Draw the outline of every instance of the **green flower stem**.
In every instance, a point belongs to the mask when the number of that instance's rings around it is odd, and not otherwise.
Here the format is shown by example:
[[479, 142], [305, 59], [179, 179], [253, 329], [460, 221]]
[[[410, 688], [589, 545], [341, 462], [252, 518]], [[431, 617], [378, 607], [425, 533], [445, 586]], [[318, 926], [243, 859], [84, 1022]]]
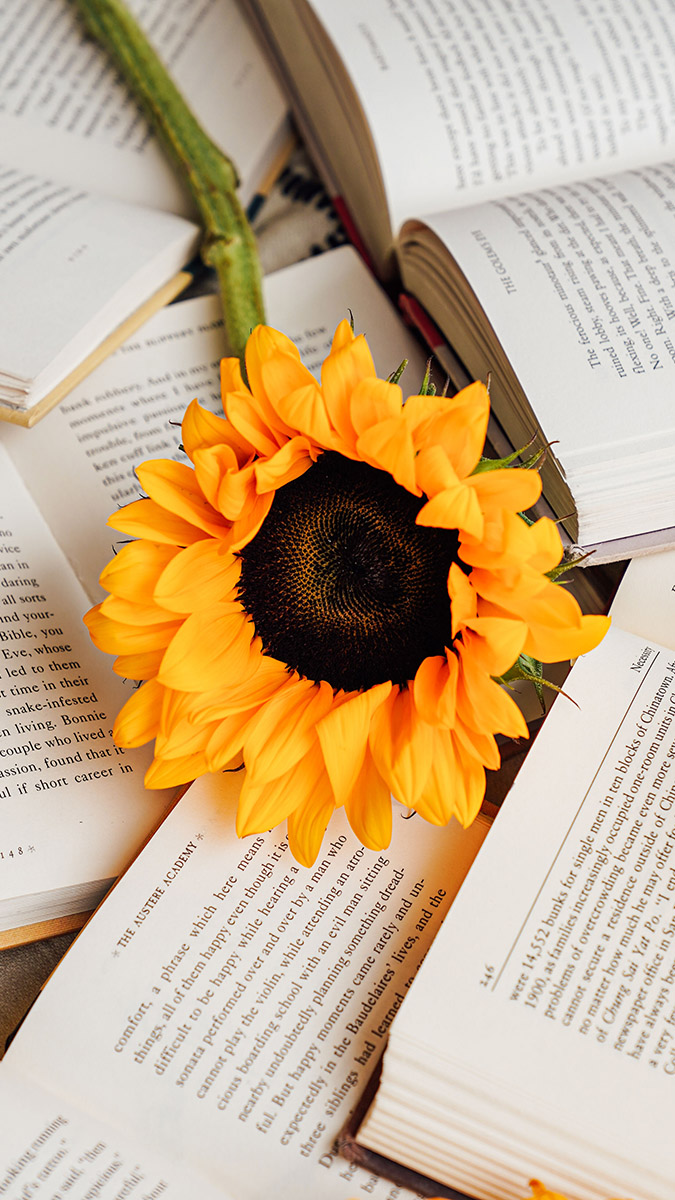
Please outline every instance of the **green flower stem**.
[[151, 123], [177, 168], [181, 180], [187, 183], [199, 210], [206, 234], [201, 250], [202, 261], [215, 269], [218, 275], [228, 340], [231, 351], [243, 361], [245, 343], [252, 328], [265, 321], [260, 265], [254, 236], [236, 193], [238, 178], [234, 164], [207, 136], [137, 23], [121, 0], [74, 0], [89, 31], [105, 48], [148, 116]]

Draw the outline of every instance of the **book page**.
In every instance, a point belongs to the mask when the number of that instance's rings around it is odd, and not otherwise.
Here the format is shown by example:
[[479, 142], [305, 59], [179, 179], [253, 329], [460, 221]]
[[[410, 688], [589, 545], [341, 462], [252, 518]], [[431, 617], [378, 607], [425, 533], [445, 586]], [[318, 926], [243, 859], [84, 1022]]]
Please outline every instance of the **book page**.
[[[2, 446], [0, 448], [0, 831], [0, 928], [7, 929], [29, 921], [33, 899], [45, 893], [101, 881], [90, 902], [104, 894], [105, 886], [122, 868], [167, 807], [168, 793], [143, 789], [143, 774], [150, 758], [145, 752], [122, 751], [112, 743], [112, 720], [132, 687], [113, 675], [108, 663], [92, 645], [81, 620], [88, 602]], [[54, 915], [85, 909], [81, 892], [66, 910], [61, 903]]]
[[31, 174], [0, 166], [0, 326], [3, 332], [0, 365], [0, 399], [7, 403], [34, 403], [71, 370], [125, 318], [192, 257], [198, 248], [199, 227], [178, 217], [94, 196]]
[[[668, 1136], [675, 1057], [675, 922], [673, 918], [675, 807], [675, 666], [672, 651], [614, 629], [597, 650], [579, 660], [564, 687], [575, 703], [560, 697], [535, 743], [396, 1024], [396, 1045], [449, 1082], [438, 1082], [438, 1095], [476, 1095], [473, 1111], [490, 1095], [505, 1106], [505, 1121], [532, 1122], [531, 1145], [566, 1136], [589, 1153], [601, 1157], [614, 1193], [666, 1198], [672, 1194], [672, 1161]], [[449, 990], [449, 963], [457, 964]]]
[[[675, 200], [675, 166], [664, 164], [616, 176], [523, 195], [456, 213], [438, 215], [427, 222], [452, 254], [485, 313], [542, 428], [564, 470], [582, 521], [591, 503], [595, 541], [671, 526], [673, 507], [671, 444], [675, 436], [675, 417], [668, 399], [675, 377], [675, 259], [670, 248]], [[649, 474], [632, 480], [631, 507], [622, 506], [615, 495], [617, 472], [632, 472], [640, 454], [649, 455]], [[476, 325], [470, 354], [485, 359]], [[497, 405], [502, 385], [498, 374], [493, 379]], [[533, 336], [530, 317], [536, 313], [538, 336]]]
[[[193, 784], [69, 953], [28, 1018], [6, 1057], [15, 1072], [59, 1089], [75, 1103], [120, 1129], [131, 1128], [149, 1147], [173, 1153], [243, 1200], [271, 1193], [283, 1200], [343, 1199], [364, 1191], [381, 1200], [405, 1194], [336, 1156], [333, 1142], [372, 1072], [405, 993], [483, 837], [482, 818], [466, 832], [453, 820], [447, 828], [433, 828], [395, 805], [392, 845], [380, 854], [361, 848], [340, 813], [331, 825], [314, 867], [295, 864], [281, 830], [240, 841], [234, 836], [234, 812], [241, 775], [232, 773], [206, 777]], [[65, 1045], [53, 1039], [57, 1028], [69, 1030]]]
[[614, 623], [624, 630], [645, 637], [649, 629], [655, 639], [675, 650], [675, 551], [669, 551], [634, 559], [629, 563], [611, 608]]
[[7, 1069], [0, 1079], [0, 1105], [3, 1115], [0, 1151], [0, 1195], [15, 1200], [116, 1200], [131, 1197], [135, 1200], [184, 1200], [187, 1195], [206, 1200], [228, 1200], [223, 1189], [213, 1190], [205, 1179], [164, 1155], [160, 1158], [132, 1137], [120, 1137], [119, 1131], [111, 1131], [87, 1114], [74, 1108], [64, 1099], [33, 1087]]
[[[140, 495], [133, 468], [150, 456], [188, 461], [179, 449], [180, 422], [186, 407], [195, 396], [205, 406], [220, 412], [219, 360], [226, 351], [219, 298], [211, 296], [174, 304], [151, 319], [136, 336], [97, 369], [38, 426], [30, 430], [6, 427], [0, 428], [0, 442], [5, 444], [92, 601], [101, 599], [97, 578], [109, 558], [116, 535], [104, 524], [111, 512]], [[424, 375], [424, 356], [383, 293], [354, 251], [346, 247], [306, 261], [265, 278], [265, 291], [269, 321], [294, 339], [308, 368], [318, 374], [336, 326], [352, 310], [358, 332], [366, 332], [379, 371], [387, 377], [406, 356], [410, 360], [402, 382], [413, 393]], [[62, 488], [64, 476], [71, 480], [78, 496], [78, 520], [73, 520], [71, 490]], [[54, 444], [59, 446], [58, 463], [54, 457]]]
[[381, 163], [394, 231], [404, 219], [532, 188], [660, 161], [674, 149], [675, 94], [671, 85], [675, 52], [675, 18], [668, 0], [611, 0], [599, 7], [582, 0], [522, 0], [518, 5], [496, 0], [478, 6], [471, 0], [371, 0], [366, 8], [357, 0], [312, 0], [312, 4], [340, 53], [360, 97]]
[[[59, 181], [151, 207], [188, 214], [192, 206], [143, 116], [105, 52], [85, 36], [74, 6], [63, 0], [24, 0], [19, 4], [5, 5], [0, 16], [0, 144], [4, 161], [26, 172], [34, 168]], [[130, 6], [206, 130], [234, 160], [241, 174], [243, 202], [251, 198], [271, 149], [284, 124], [286, 107], [280, 91], [234, 0], [132, 0]]]

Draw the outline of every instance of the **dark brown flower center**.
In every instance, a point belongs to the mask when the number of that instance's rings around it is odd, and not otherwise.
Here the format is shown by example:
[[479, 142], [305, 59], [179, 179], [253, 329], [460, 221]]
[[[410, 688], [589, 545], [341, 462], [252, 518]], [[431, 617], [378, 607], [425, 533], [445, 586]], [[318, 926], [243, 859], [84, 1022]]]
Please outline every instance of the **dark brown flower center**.
[[257, 536], [242, 550], [240, 598], [263, 643], [264, 651], [311, 680], [326, 680], [336, 689], [361, 690], [387, 680], [402, 684], [411, 679], [425, 656], [441, 654], [452, 643], [447, 577], [459, 544], [456, 532], [416, 526], [415, 519], [424, 502], [396, 484], [388, 473], [327, 451], [303, 476], [278, 490], [270, 512]]

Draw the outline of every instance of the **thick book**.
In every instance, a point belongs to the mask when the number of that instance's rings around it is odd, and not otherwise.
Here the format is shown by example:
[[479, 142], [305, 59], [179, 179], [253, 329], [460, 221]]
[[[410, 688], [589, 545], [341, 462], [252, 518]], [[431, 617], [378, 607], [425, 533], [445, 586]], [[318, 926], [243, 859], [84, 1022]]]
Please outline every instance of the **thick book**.
[[[31, 426], [159, 307], [172, 299], [191, 279], [181, 270], [197, 252], [200, 236], [188, 194], [177, 179], [139, 110], [103, 50], [84, 34], [74, 6], [65, 0], [31, 0], [3, 7], [0, 22], [0, 419]], [[248, 203], [277, 163], [288, 139], [287, 110], [282, 95], [234, 0], [205, 5], [199, 1], [131, 5], [211, 136], [239, 165], [243, 203]]]
[[[0, 429], [0, 934], [0, 945], [41, 936], [46, 920], [69, 917], [82, 924], [81, 914], [95, 905], [162, 816], [171, 796], [143, 789], [146, 752], [120, 751], [111, 741], [112, 720], [134, 686], [113, 675], [110, 660], [93, 648], [81, 620], [87, 609], [103, 597], [97, 580], [116, 541], [105, 521], [114, 509], [140, 495], [134, 467], [150, 457], [185, 459], [179, 447], [181, 415], [194, 396], [213, 411], [220, 411], [219, 360], [226, 351], [219, 299], [209, 296], [181, 302], [161, 311], [69, 395], [49, 417], [30, 432], [7, 424]], [[338, 323], [351, 307], [360, 328], [367, 330], [378, 370], [386, 377], [407, 355], [413, 390], [424, 373], [424, 355], [388, 300], [351, 249], [345, 248], [273, 274], [265, 282], [269, 319], [294, 337], [310, 369], [318, 370]]]
[[672, 624], [675, 553], [636, 560], [629, 568], [613, 606], [615, 626], [601, 646], [576, 664], [564, 685], [569, 698], [558, 698], [393, 1024], [375, 1097], [356, 1133], [357, 1144], [481, 1200], [522, 1198], [533, 1175], [572, 1200], [614, 1196], [669, 1200], [675, 1189], [675, 1172], [670, 1148], [671, 1084], [674, 1066], [672, 1027], [675, 1016], [675, 924], [673, 914], [675, 780], [669, 778], [675, 756], [675, 637]]
[[372, 0], [366, 8], [359, 0], [247, 0], [287, 87], [302, 129], [336, 195], [341, 197], [379, 274], [396, 275], [444, 333], [456, 356], [437, 350], [452, 373], [458, 355], [473, 378], [490, 377], [494, 410], [513, 446], [522, 447], [536, 434], [550, 447], [543, 473], [547, 498], [575, 542], [603, 545], [603, 557], [622, 558], [640, 548], [674, 543], [675, 478], [669, 467], [675, 434], [669, 399], [675, 377], [672, 319], [675, 314], [675, 251], [673, 240], [675, 109], [671, 81], [675, 65], [675, 14], [670, 0], [655, 0], [648, 7], [624, 0], [601, 6], [573, 0], [515, 6], [506, 0], [491, 3]]

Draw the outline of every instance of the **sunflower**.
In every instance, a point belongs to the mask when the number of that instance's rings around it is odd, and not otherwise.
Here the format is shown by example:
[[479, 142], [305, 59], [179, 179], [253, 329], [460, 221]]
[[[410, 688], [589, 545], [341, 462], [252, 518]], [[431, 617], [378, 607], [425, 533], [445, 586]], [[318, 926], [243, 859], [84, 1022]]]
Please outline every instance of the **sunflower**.
[[262, 832], [287, 819], [291, 851], [306, 866], [315, 861], [330, 815], [342, 805], [357, 837], [372, 850], [388, 846], [392, 824], [392, 796], [433, 824], [473, 821], [484, 795], [486, 769], [500, 766], [495, 733], [527, 738], [527, 726], [511, 695], [496, 681], [524, 654], [551, 662], [585, 653], [604, 636], [607, 618], [583, 615], [572, 596], [546, 576], [561, 560], [562, 548], [556, 525], [546, 518], [527, 523], [519, 514], [536, 503], [542, 485], [536, 470], [488, 469], [481, 459], [490, 407], [486, 387], [476, 382], [452, 398], [424, 393], [403, 398], [399, 383], [378, 379], [367, 343], [342, 321], [317, 383], [285, 335], [258, 325], [246, 344], [247, 385], [235, 358], [221, 362], [224, 419], [191, 403], [182, 422], [183, 446], [191, 464], [152, 459], [136, 470], [145, 496], [112, 516], [108, 524], [132, 538], [102, 573], [101, 582], [110, 595], [85, 618], [93, 640], [102, 650], [116, 655], [115, 672], [142, 682], [115, 721], [114, 738], [124, 748], [155, 740], [147, 787], [175, 786], [244, 761], [246, 769], [235, 823], [240, 836]]

